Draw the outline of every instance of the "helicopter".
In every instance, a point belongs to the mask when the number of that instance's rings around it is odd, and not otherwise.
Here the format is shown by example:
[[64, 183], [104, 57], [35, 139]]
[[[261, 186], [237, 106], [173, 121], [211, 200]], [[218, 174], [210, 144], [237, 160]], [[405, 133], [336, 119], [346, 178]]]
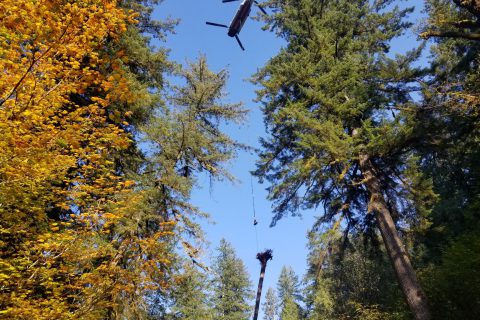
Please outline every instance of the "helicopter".
[[[229, 26], [222, 24], [215, 23], [211, 22], [206, 22], [207, 25], [209, 25], [226, 28], [228, 29], [228, 36], [235, 37], [241, 49], [245, 50], [238, 36], [243, 27], [246, 20], [250, 14], [253, 4], [256, 4], [261, 11], [266, 15], [267, 13], [263, 8], [259, 6], [259, 3], [255, 0], [243, 0], [241, 4]], [[222, 0], [223, 3], [237, 1], [239, 0]]]

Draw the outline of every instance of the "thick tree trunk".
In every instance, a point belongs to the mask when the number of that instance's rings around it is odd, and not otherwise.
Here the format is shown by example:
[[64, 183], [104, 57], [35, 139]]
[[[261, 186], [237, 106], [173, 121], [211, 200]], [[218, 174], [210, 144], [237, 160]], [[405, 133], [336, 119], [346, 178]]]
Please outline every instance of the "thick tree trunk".
[[419, 283], [401, 239], [400, 239], [394, 222], [389, 211], [382, 193], [379, 181], [376, 174], [374, 166], [367, 155], [360, 155], [360, 166], [365, 180], [365, 184], [371, 196], [369, 205], [369, 209], [374, 211], [376, 216], [377, 221], [387, 252], [391, 260], [398, 281], [404, 294], [410, 309], [416, 320], [430, 320], [431, 316], [425, 295]]
[[262, 264], [261, 269], [261, 271], [258, 286], [256, 300], [254, 315], [253, 320], [257, 320], [258, 316], [262, 290], [264, 277], [265, 274], [266, 264]]
[[258, 316], [262, 290], [265, 272], [268, 260], [271, 260], [273, 256], [272, 255], [272, 250], [266, 250], [265, 252], [257, 254], [257, 259], [260, 261], [261, 265], [261, 269], [259, 281], [258, 285], [256, 301], [254, 315], [253, 320], [257, 320]]

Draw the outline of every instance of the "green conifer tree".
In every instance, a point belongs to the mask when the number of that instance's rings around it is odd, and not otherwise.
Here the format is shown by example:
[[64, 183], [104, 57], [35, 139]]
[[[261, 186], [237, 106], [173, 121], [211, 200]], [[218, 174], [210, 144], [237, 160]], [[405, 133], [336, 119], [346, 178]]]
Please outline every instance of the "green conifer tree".
[[301, 296], [300, 291], [300, 286], [298, 277], [292, 267], [288, 266], [283, 266], [277, 283], [277, 289], [279, 298], [282, 303], [289, 298], [295, 300], [300, 300]]
[[330, 279], [326, 270], [336, 267], [331, 262], [332, 251], [336, 246], [341, 237], [340, 233], [336, 228], [321, 234], [314, 232], [309, 232], [308, 237], [308, 246], [309, 252], [307, 258], [307, 272], [304, 277], [305, 288], [304, 292], [308, 319], [332, 319], [336, 303], [338, 303], [337, 297], [333, 289], [332, 279]]
[[429, 86], [424, 89], [424, 112], [421, 119], [425, 126], [424, 147], [421, 151], [424, 162], [425, 171], [432, 177], [435, 191], [439, 194], [440, 201], [433, 209], [431, 214], [432, 224], [427, 233], [417, 239], [418, 254], [416, 259], [424, 265], [428, 286], [427, 290], [432, 301], [434, 317], [446, 319], [475, 319], [480, 317], [480, 302], [478, 296], [471, 293], [479, 290], [479, 276], [477, 270], [480, 266], [479, 255], [480, 231], [479, 216], [480, 198], [480, 150], [478, 146], [480, 131], [480, 4], [476, 1], [452, 1], [430, 0], [426, 2], [427, 18], [422, 35], [431, 41], [432, 60]]
[[431, 182], [419, 173], [418, 158], [411, 148], [417, 139], [414, 133], [416, 105], [410, 95], [411, 86], [421, 74], [409, 65], [419, 56], [419, 49], [393, 59], [387, 57], [390, 41], [404, 32], [409, 24], [403, 21], [409, 11], [390, 6], [393, 1], [351, 1], [297, 0], [287, 2], [274, 0], [266, 2], [276, 14], [265, 18], [269, 26], [288, 42], [286, 47], [263, 68], [254, 79], [262, 86], [258, 93], [258, 99], [263, 102], [266, 124], [271, 137], [262, 141], [263, 149], [256, 174], [271, 183], [270, 198], [276, 203], [273, 223], [290, 212], [296, 213], [299, 208], [313, 208], [323, 203], [325, 211], [318, 224], [343, 218], [348, 232], [354, 230], [373, 235], [374, 226], [378, 227], [398, 280], [415, 319], [430, 319], [429, 307], [396, 227], [401, 223], [413, 227], [426, 227], [425, 215], [435, 197], [431, 189]]
[[209, 287], [210, 282], [208, 280], [206, 274], [196, 269], [196, 267], [190, 263], [185, 263], [184, 272], [179, 278], [179, 283], [171, 290], [172, 300], [172, 305], [168, 313], [165, 317], [165, 320], [183, 319], [184, 320], [196, 320], [200, 319], [205, 320], [214, 320], [213, 309], [211, 305], [210, 296], [211, 291]]
[[[128, 124], [121, 124], [124, 130], [131, 133], [134, 142], [128, 150], [119, 154], [116, 159], [117, 170], [136, 183], [136, 187], [143, 200], [131, 215], [130, 220], [120, 223], [112, 237], [124, 234], [134, 234], [144, 238], [153, 236], [162, 229], [164, 223], [174, 224], [174, 236], [164, 240], [166, 254], [162, 256], [170, 262], [170, 269], [157, 274], [158, 283], [168, 283], [175, 289], [174, 277], [180, 268], [175, 248], [180, 242], [186, 254], [196, 262], [203, 240], [202, 231], [195, 220], [206, 215], [190, 204], [190, 193], [196, 182], [197, 175], [207, 173], [214, 179], [231, 178], [224, 166], [234, 157], [239, 145], [220, 130], [221, 124], [242, 121], [245, 112], [239, 104], [227, 104], [222, 101], [226, 93], [224, 88], [229, 74], [224, 70], [217, 72], [209, 70], [205, 56], [184, 66], [177, 65], [169, 61], [167, 35], [178, 22], [174, 20], [156, 21], [151, 15], [155, 7], [161, 4], [163, 0], [126, 0], [121, 2], [122, 6], [139, 13], [137, 25], [130, 27], [117, 46], [107, 46], [106, 51], [121, 52], [125, 55], [125, 61], [117, 61], [132, 83], [131, 91], [136, 93], [136, 103], [111, 105], [109, 120], [118, 122], [119, 115], [128, 114]], [[169, 294], [172, 290], [167, 292], [153, 291], [146, 301], [162, 301], [164, 310], [172, 298]], [[139, 302], [134, 305], [143, 306], [144, 296], [137, 295]], [[168, 80], [173, 78], [183, 85], [171, 85]], [[157, 40], [159, 47], [152, 46], [152, 39]], [[148, 304], [153, 310], [159, 305]], [[133, 303], [124, 302], [128, 309]]]
[[[207, 215], [189, 203], [190, 195], [199, 174], [206, 173], [213, 179], [231, 178], [224, 165], [234, 157], [237, 149], [241, 146], [220, 130], [221, 123], [241, 122], [245, 112], [239, 104], [225, 104], [222, 100], [228, 75], [226, 71], [214, 72], [208, 69], [205, 57], [201, 57], [184, 68], [177, 68], [175, 74], [183, 81], [183, 85], [170, 86], [168, 97], [163, 107], [156, 109], [155, 116], [150, 118], [141, 128], [145, 142], [149, 146], [138, 180], [145, 199], [145, 206], [135, 212], [145, 232], [154, 232], [158, 229], [159, 223], [167, 221], [175, 222], [175, 235], [172, 244], [181, 243], [186, 254], [197, 264], [200, 248], [203, 244], [203, 233], [196, 220]], [[157, 291], [154, 295], [163, 294]], [[187, 237], [192, 240], [186, 242]]]
[[[278, 295], [280, 303], [281, 311], [281, 319], [288, 314], [289, 320], [295, 312], [297, 317], [298, 317], [301, 311], [298, 304], [302, 299], [300, 289], [300, 285], [298, 277], [290, 266], [283, 266], [277, 283], [277, 287]], [[291, 319], [297, 319], [296, 317]]]
[[306, 304], [308, 308], [309, 319], [335, 319], [341, 317], [350, 317], [355, 318], [360, 312], [364, 315], [379, 315], [385, 319], [389, 319], [403, 315], [408, 317], [399, 289], [395, 282], [395, 278], [385, 252], [378, 247], [370, 243], [363, 237], [349, 236], [347, 247], [340, 250], [343, 240], [337, 230], [332, 237], [330, 232], [320, 235], [311, 232], [310, 241], [309, 268], [305, 278], [306, 286]]
[[275, 290], [273, 288], [269, 287], [266, 294], [264, 305], [263, 303], [264, 320], [277, 320], [278, 318], [278, 302]]
[[250, 302], [253, 297], [253, 293], [251, 289], [251, 283], [245, 267], [242, 261], [237, 257], [233, 248], [225, 239], [221, 239], [212, 269], [214, 275], [213, 282], [213, 302], [215, 315], [215, 319], [222, 320], [248, 320], [252, 313]]
[[299, 308], [298, 306], [293, 299], [289, 298], [287, 298], [284, 302], [282, 310], [280, 317], [281, 320], [299, 320], [301, 319], [299, 315]]

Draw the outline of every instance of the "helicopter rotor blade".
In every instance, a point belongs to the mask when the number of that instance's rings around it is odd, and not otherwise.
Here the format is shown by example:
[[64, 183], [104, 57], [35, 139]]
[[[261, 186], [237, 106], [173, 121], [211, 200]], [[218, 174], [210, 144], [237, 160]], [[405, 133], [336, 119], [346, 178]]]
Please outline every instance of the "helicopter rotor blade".
[[255, 3], [262, 12], [263, 14], [268, 15], [265, 9], [259, 5], [261, 4], [258, 3], [258, 1], [254, 1]]
[[239, 1], [237, 0], [222, 0], [223, 3], [231, 2], [235, 1]]
[[210, 22], [206, 22], [207, 25], [217, 26], [218, 27], [229, 28], [227, 25], [221, 24]]
[[245, 50], [245, 49], [242, 44], [238, 36], [239, 35], [235, 35], [235, 37], [239, 45], [244, 52]]

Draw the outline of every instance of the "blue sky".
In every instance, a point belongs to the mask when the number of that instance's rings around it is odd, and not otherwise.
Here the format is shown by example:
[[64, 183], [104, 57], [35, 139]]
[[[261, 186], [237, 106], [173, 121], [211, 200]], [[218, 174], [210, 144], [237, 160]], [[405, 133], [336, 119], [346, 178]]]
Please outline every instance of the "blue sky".
[[[220, 239], [224, 238], [232, 244], [247, 267], [254, 287], [256, 289], [260, 267], [255, 257], [257, 252], [267, 248], [272, 249], [274, 258], [268, 265], [264, 285], [264, 294], [269, 286], [275, 287], [282, 265], [291, 265], [297, 274], [304, 274], [306, 267], [306, 235], [314, 220], [314, 216], [321, 216], [321, 211], [302, 212], [302, 217], [291, 217], [281, 220], [274, 228], [269, 228], [271, 217], [271, 205], [266, 199], [266, 185], [260, 185], [253, 179], [257, 219], [258, 247], [253, 222], [252, 200], [249, 171], [255, 168], [256, 155], [245, 152], [241, 152], [236, 160], [231, 163], [230, 168], [231, 172], [239, 181], [233, 184], [229, 182], [215, 182], [211, 190], [208, 177], [199, 177], [199, 187], [193, 192], [192, 202], [210, 214], [216, 224], [201, 223], [213, 250], [218, 244]], [[259, 103], [252, 102], [255, 97], [255, 87], [247, 80], [280, 50], [283, 42], [272, 33], [261, 30], [261, 24], [251, 19], [247, 21], [240, 35], [241, 40], [247, 51], [241, 51], [234, 38], [227, 37], [227, 29], [219, 28], [206, 25], [204, 21], [229, 24], [238, 7], [239, 2], [223, 3], [219, 0], [166, 0], [155, 10], [154, 18], [169, 17], [182, 19], [174, 34], [168, 37], [166, 46], [171, 49], [170, 58], [180, 63], [196, 59], [201, 53], [206, 55], [210, 68], [216, 71], [226, 68], [230, 74], [227, 88], [228, 94], [227, 102], [243, 102], [250, 113], [247, 122], [242, 126], [232, 125], [225, 128], [226, 132], [239, 141], [258, 148], [258, 139], [265, 134], [263, 121]], [[397, 53], [415, 45], [415, 35], [408, 35], [392, 47]], [[258, 9], [254, 8], [251, 15], [257, 15]], [[413, 5], [420, 1], [408, 1]], [[208, 254], [204, 260], [208, 263]]]
[[[239, 2], [223, 3], [219, 0], [165, 0], [155, 12], [155, 17], [165, 17], [180, 18], [181, 22], [175, 30], [176, 34], [169, 36], [166, 46], [171, 49], [170, 58], [181, 63], [189, 60], [193, 60], [201, 54], [205, 54], [212, 70], [228, 69], [230, 76], [227, 87], [229, 102], [242, 102], [250, 112], [247, 121], [243, 126], [231, 125], [225, 128], [230, 135], [239, 141], [255, 147], [259, 147], [258, 140], [265, 133], [260, 104], [252, 101], [255, 97], [255, 88], [248, 80], [253, 74], [278, 52], [283, 42], [273, 34], [262, 31], [260, 23], [251, 19], [247, 21], [240, 35], [241, 40], [247, 51], [242, 51], [235, 40], [226, 35], [227, 29], [205, 25], [206, 20], [228, 25], [238, 7]], [[273, 228], [269, 228], [271, 217], [271, 205], [266, 199], [265, 185], [259, 185], [254, 177], [253, 182], [257, 220], [258, 246], [257, 246], [255, 229], [253, 225], [253, 214], [250, 171], [255, 168], [256, 155], [246, 152], [241, 152], [236, 160], [229, 165], [231, 172], [239, 181], [235, 182], [215, 182], [211, 190], [208, 177], [202, 176], [198, 181], [200, 187], [193, 194], [192, 202], [210, 214], [215, 224], [202, 223], [212, 251], [223, 237], [232, 244], [238, 255], [248, 268], [254, 288], [256, 288], [260, 267], [259, 262], [255, 259], [256, 253], [267, 248], [273, 249], [274, 258], [268, 265], [264, 284], [264, 288], [275, 287], [282, 265], [290, 265], [299, 273], [303, 273], [306, 266], [306, 233], [314, 220], [312, 214], [305, 214], [303, 219], [296, 217], [282, 220]], [[251, 15], [257, 15], [258, 9], [254, 8]], [[204, 260], [208, 262], [208, 254]]]

